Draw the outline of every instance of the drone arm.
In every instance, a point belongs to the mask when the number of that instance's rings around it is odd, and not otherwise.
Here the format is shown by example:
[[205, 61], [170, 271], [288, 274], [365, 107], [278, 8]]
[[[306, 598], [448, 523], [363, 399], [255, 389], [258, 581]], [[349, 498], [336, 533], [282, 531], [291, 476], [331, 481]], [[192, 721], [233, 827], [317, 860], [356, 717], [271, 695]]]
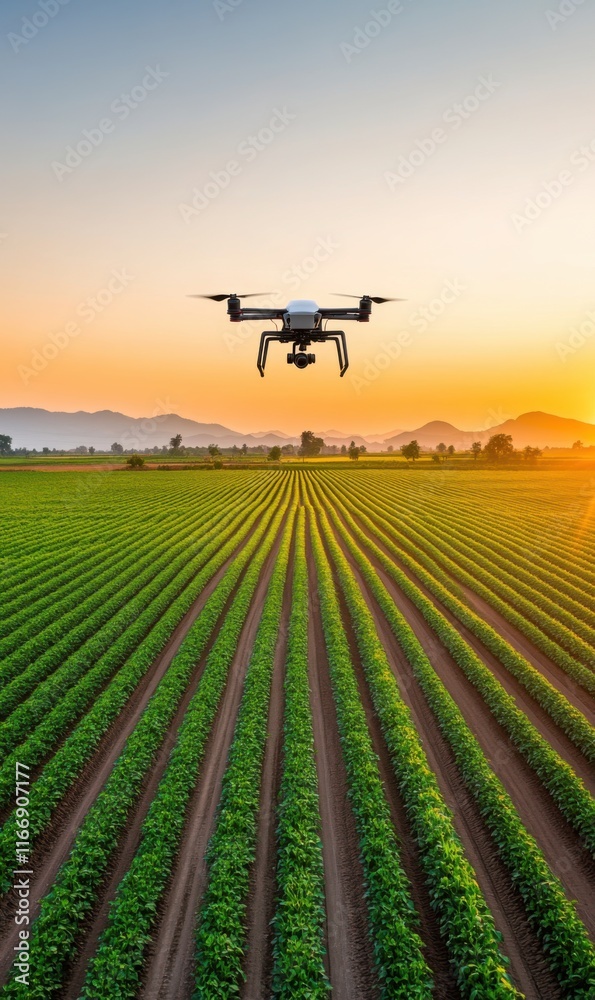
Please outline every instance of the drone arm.
[[367, 322], [369, 317], [361, 313], [359, 309], [347, 308], [320, 308], [319, 311], [323, 320], [343, 320], [363, 322]]
[[258, 320], [283, 320], [284, 310], [280, 309], [242, 309], [239, 314], [235, 319], [236, 322]]

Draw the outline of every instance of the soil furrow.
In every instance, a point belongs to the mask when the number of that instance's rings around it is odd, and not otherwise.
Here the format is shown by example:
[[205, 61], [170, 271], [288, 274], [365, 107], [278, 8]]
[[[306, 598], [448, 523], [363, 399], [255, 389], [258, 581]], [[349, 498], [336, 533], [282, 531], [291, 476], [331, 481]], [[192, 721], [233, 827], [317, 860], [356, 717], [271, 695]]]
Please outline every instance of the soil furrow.
[[[378, 546], [457, 630], [461, 636], [491, 671], [514, 700], [518, 707], [558, 754], [572, 767], [591, 792], [595, 794], [595, 777], [592, 767], [581, 753], [548, 714], [510, 673], [497, 657], [486, 648], [481, 641], [448, 610], [418, 579], [415, 574], [397, 559], [356, 517], [356, 521], [361, 530]], [[426, 622], [422, 615], [403, 594], [403, 598], [411, 608], [420, 624]], [[379, 573], [383, 572], [378, 561], [370, 551], [366, 549], [366, 554]], [[390, 579], [392, 586], [396, 587], [392, 579], [384, 575], [383, 580]], [[436, 636], [435, 641], [443, 648]], [[403, 593], [397, 587], [398, 594]]]
[[[209, 582], [181, 621], [163, 649], [143, 678], [130, 700], [105, 735], [73, 787], [69, 790], [54, 812], [49, 827], [40, 837], [32, 855], [34, 871], [31, 894], [31, 918], [37, 917], [40, 902], [52, 885], [60, 867], [67, 857], [81, 825], [107, 780], [130, 735], [181, 645], [184, 638], [228, 568], [229, 560]], [[13, 905], [10, 892], [3, 901], [0, 931], [4, 936], [0, 952], [0, 982], [4, 980], [13, 957], [12, 949], [16, 931], [11, 926]], [[159, 766], [165, 763], [179, 722], [180, 709], [174, 719], [151, 773], [145, 782], [142, 800], [148, 808], [148, 788], [154, 789], [153, 778]], [[202, 660], [196, 670], [185, 694], [182, 704], [187, 705], [199, 678], [202, 667]], [[214, 642], [223, 617], [222, 615], [208, 647]]]
[[159, 909], [159, 915], [148, 950], [140, 996], [144, 1000], [179, 1000], [192, 995], [194, 980], [195, 937], [197, 913], [207, 880], [206, 852], [213, 829], [229, 750], [232, 741], [246, 673], [282, 533], [281, 526], [274, 546], [265, 564], [244, 625], [223, 696], [207, 745], [197, 785], [189, 803], [184, 833], [167, 891]]
[[316, 569], [309, 540], [307, 551], [310, 584], [309, 621], [309, 659], [311, 699], [319, 788], [325, 888], [327, 967], [334, 1000], [374, 1000], [378, 995], [371, 941], [368, 928], [363, 871], [360, 859], [355, 817], [350, 805], [345, 767], [343, 761], [323, 631], [317, 596]]
[[[454, 814], [456, 829], [499, 930], [503, 937], [503, 950], [510, 960], [510, 974], [528, 1000], [557, 1000], [562, 994], [541, 950], [538, 940], [529, 924], [522, 900], [511, 881], [509, 874], [499, 857], [495, 843], [460, 775], [451, 749], [442, 734], [406, 659], [383, 615], [340, 537], [336, 534], [374, 619], [376, 627], [402, 695], [411, 711], [415, 725], [423, 741], [430, 765], [437, 777], [442, 794]], [[398, 809], [399, 793], [385, 747], [380, 725], [374, 712], [359, 658], [357, 662], [364, 702], [367, 708], [370, 728], [380, 759], [386, 762], [383, 777], [391, 801]], [[446, 650], [441, 651], [445, 663], [449, 658]], [[443, 996], [437, 982], [437, 996]], [[436, 652], [431, 661], [436, 667]]]
[[291, 554], [284, 596], [283, 609], [274, 664], [269, 712], [268, 735], [263, 766], [256, 855], [251, 881], [251, 889], [247, 909], [247, 953], [244, 970], [246, 978], [241, 993], [244, 1000], [265, 1000], [271, 995], [272, 945], [273, 930], [271, 924], [274, 914], [276, 887], [276, 811], [281, 775], [282, 759], [285, 663], [291, 603], [293, 555]]

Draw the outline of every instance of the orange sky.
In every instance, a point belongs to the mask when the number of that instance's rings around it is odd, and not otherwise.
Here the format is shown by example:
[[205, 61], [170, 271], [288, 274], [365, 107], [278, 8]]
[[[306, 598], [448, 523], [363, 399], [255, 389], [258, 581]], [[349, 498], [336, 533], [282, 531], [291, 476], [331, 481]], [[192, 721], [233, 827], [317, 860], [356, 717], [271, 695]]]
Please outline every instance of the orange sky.
[[[286, 45], [289, 13], [269, 3], [241, 5], [223, 24], [208, 7], [166, 25], [153, 0], [143, 6], [143, 33], [130, 11], [72, 7], [5, 65], [3, 81], [15, 96], [4, 123], [14, 145], [3, 169], [3, 189], [11, 192], [0, 225], [1, 405], [70, 410], [117, 409], [137, 417], [162, 409], [248, 431], [276, 428], [295, 434], [305, 426], [377, 434], [439, 418], [476, 430], [534, 408], [595, 422], [595, 232], [595, 128], [592, 112], [593, 61], [590, 49], [595, 10], [582, 8], [558, 30], [538, 11], [521, 10], [509, 0], [489, 11], [469, 2], [432, 6], [433, 18], [413, 4], [350, 62], [340, 47], [359, 23], [361, 6], [354, 2], [292, 13], [291, 46]], [[223, 306], [185, 298], [191, 292], [274, 290], [279, 301], [310, 296], [323, 305], [337, 303], [330, 291], [404, 296], [407, 302], [375, 308], [370, 325], [346, 324], [352, 367], [340, 381], [333, 345], [316, 348], [317, 363], [303, 373], [287, 366], [281, 346], [271, 348], [267, 377], [261, 380], [255, 366], [259, 332], [228, 324]], [[79, 165], [57, 177], [56, 163], [109, 113], [114, 127]], [[142, 85], [147, 66], [162, 66], [165, 76], [124, 121], [110, 109], [118, 95]], [[243, 145], [281, 111], [284, 125], [252, 158]], [[217, 176], [220, 193], [198, 214], [183, 208]], [[270, 38], [266, 67], [249, 49]], [[20, 5], [7, 0], [6, 22], [19, 21]], [[235, 176], [225, 178], [230, 159], [240, 164]], [[308, 64], [312, 73], [290, 73]]]

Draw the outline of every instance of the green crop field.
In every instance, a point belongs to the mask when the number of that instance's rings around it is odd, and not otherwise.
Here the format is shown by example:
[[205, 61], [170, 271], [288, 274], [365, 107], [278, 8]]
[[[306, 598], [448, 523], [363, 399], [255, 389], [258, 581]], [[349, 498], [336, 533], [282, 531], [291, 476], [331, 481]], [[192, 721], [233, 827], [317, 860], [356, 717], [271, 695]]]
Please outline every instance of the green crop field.
[[438, 467], [411, 471], [380, 464], [348, 468], [332, 463], [244, 469], [120, 472], [110, 471], [2, 472], [0, 566], [0, 867], [1, 895], [0, 997], [39, 1000], [195, 1000], [334, 999], [595, 1000], [595, 479], [588, 469]]

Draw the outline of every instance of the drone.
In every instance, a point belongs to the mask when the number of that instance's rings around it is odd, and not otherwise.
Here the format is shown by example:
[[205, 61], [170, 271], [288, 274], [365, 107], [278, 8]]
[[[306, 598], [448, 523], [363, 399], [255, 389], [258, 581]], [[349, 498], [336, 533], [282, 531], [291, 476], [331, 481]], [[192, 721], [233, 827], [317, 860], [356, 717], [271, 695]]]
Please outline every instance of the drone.
[[309, 345], [332, 341], [336, 343], [340, 373], [342, 378], [349, 366], [345, 333], [340, 330], [328, 330], [326, 325], [329, 320], [344, 320], [369, 323], [372, 305], [404, 300], [365, 295], [361, 296], [349, 295], [343, 297], [359, 299], [359, 305], [347, 308], [321, 308], [312, 300], [291, 300], [285, 308], [242, 308], [241, 299], [273, 294], [265, 293], [233, 294], [193, 295], [188, 297], [203, 298], [218, 302], [227, 301], [227, 313], [231, 322], [266, 320], [281, 322], [281, 327], [261, 332], [257, 364], [260, 375], [264, 377], [269, 345], [273, 342], [292, 345], [292, 350], [287, 353], [287, 362], [302, 370], [315, 363], [316, 355], [308, 352]]

